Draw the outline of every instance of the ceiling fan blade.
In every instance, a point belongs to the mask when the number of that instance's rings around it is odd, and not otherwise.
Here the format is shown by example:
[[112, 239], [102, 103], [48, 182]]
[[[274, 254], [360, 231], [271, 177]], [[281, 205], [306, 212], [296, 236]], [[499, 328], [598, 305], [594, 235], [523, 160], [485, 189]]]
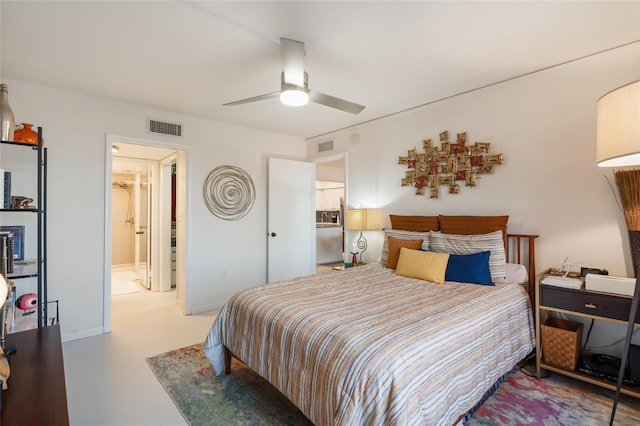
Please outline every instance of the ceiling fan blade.
[[277, 92], [272, 92], [270, 93], [257, 96], [236, 101], [223, 104], [223, 106], [231, 106], [243, 104], [258, 101], [267, 99], [279, 96], [280, 92], [281, 91], [275, 91]]
[[338, 98], [315, 91], [309, 89], [309, 100], [313, 102], [337, 109], [354, 114], [360, 113], [365, 107], [361, 105]]
[[304, 87], [304, 58], [305, 54], [303, 42], [292, 40], [285, 38], [280, 38], [283, 64], [284, 80], [285, 83], [300, 87]]

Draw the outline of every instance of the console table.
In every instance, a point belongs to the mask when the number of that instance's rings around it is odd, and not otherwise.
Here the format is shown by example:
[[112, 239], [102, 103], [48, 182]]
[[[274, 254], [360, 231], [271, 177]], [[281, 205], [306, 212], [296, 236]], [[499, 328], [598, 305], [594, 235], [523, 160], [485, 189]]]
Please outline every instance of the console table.
[[63, 358], [60, 330], [59, 324], [26, 331], [15, 333], [17, 351], [10, 356], [11, 374], [8, 381], [8, 389], [2, 393], [1, 425], [32, 425], [65, 426], [69, 424]]

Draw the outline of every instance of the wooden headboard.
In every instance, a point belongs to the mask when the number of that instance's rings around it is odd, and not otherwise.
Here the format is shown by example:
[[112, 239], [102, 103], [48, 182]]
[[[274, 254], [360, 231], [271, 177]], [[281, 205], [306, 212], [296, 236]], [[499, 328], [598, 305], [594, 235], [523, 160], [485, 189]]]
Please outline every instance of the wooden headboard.
[[528, 234], [507, 234], [507, 248], [506, 250], [507, 262], [521, 264], [527, 268], [528, 276], [527, 290], [533, 307], [534, 306], [535, 298], [535, 281], [536, 277], [535, 262], [535, 241], [540, 235]]

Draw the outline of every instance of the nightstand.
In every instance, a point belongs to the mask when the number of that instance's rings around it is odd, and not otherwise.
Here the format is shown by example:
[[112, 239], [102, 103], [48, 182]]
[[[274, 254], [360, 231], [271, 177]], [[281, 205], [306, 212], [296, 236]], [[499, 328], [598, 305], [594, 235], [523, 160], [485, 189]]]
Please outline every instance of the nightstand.
[[[537, 345], [536, 350], [536, 373], [539, 380], [541, 376], [541, 368], [568, 376], [612, 390], [616, 391], [616, 382], [606, 380], [550, 365], [542, 361], [541, 332], [541, 326], [552, 312], [567, 314], [581, 317], [627, 325], [628, 321], [632, 298], [625, 296], [582, 289], [573, 289], [541, 284], [542, 279], [549, 274], [550, 270], [548, 269], [536, 276], [535, 289], [535, 324]], [[625, 394], [640, 398], [640, 388], [624, 386], [620, 391]], [[640, 326], [640, 313], [639, 311], [635, 321], [635, 326]]]

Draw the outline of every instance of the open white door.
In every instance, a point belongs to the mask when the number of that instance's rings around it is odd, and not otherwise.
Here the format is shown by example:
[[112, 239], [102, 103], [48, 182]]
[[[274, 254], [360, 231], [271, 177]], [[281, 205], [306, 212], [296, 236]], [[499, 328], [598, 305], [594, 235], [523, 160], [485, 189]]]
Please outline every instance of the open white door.
[[136, 174], [135, 178], [134, 195], [134, 227], [135, 231], [134, 242], [134, 266], [139, 280], [143, 285], [149, 289], [151, 288], [151, 256], [150, 245], [152, 229], [151, 224], [151, 168], [145, 164], [142, 171]]
[[315, 273], [316, 263], [315, 194], [315, 164], [311, 163], [273, 158], [269, 158], [268, 169], [268, 271], [268, 282], [282, 280]]

